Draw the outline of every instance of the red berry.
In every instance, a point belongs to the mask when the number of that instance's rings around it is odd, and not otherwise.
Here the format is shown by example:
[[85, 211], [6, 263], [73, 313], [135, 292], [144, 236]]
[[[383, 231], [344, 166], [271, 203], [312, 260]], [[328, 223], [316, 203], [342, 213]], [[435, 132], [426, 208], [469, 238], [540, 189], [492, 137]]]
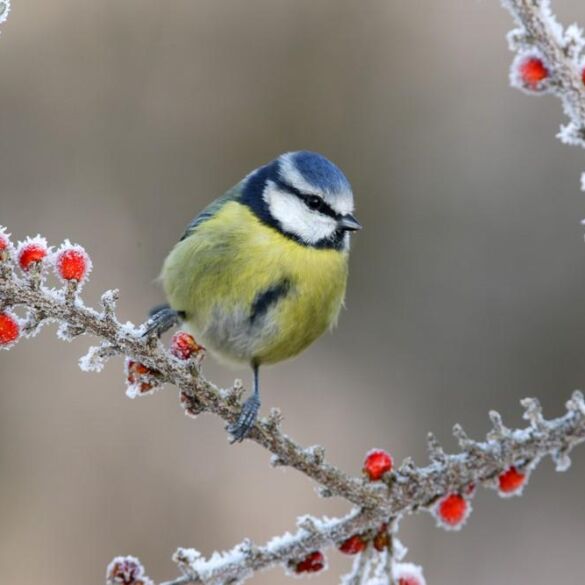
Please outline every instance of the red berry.
[[398, 563], [395, 565], [394, 572], [395, 582], [399, 585], [427, 585], [420, 567], [411, 563]]
[[366, 542], [361, 535], [353, 535], [347, 539], [340, 544], [338, 548], [340, 552], [350, 555], [358, 554], [364, 550], [366, 546]]
[[13, 314], [6, 312], [0, 314], [0, 347], [9, 345], [16, 341], [20, 334], [20, 327], [17, 320]]
[[149, 381], [148, 377], [154, 374], [152, 370], [143, 364], [139, 362], [128, 359], [126, 363], [127, 383], [132, 386], [136, 386], [139, 395], [149, 392], [154, 386], [153, 382]]
[[56, 260], [56, 268], [59, 275], [62, 279], [67, 281], [74, 280], [79, 282], [83, 281], [91, 269], [91, 262], [85, 250], [79, 246], [71, 246], [67, 241], [57, 253]]
[[459, 494], [454, 493], [448, 495], [439, 501], [436, 511], [438, 517], [441, 522], [448, 527], [455, 528], [459, 527], [465, 520], [469, 512], [469, 503]]
[[107, 585], [153, 585], [152, 580], [144, 575], [144, 568], [137, 558], [130, 556], [124, 557], [116, 557], [110, 564], [107, 569], [106, 579]]
[[585, 66], [582, 70], [581, 75], [583, 84], [585, 84]]
[[385, 523], [380, 526], [380, 527], [373, 540], [373, 546], [377, 551], [381, 552], [389, 547], [390, 543], [390, 536], [388, 533], [388, 525]]
[[28, 271], [32, 265], [42, 262], [46, 258], [48, 251], [45, 240], [41, 238], [34, 238], [36, 239], [28, 240], [20, 245], [17, 253], [17, 257], [19, 265], [24, 272]]
[[0, 228], [0, 261], [4, 261], [8, 258], [11, 247], [11, 243], [8, 236], [5, 232], [5, 228]]
[[378, 449], [370, 451], [366, 456], [364, 463], [363, 471], [371, 481], [379, 480], [387, 472], [391, 471], [393, 463], [391, 457], [387, 452]]
[[294, 572], [298, 574], [303, 573], [315, 573], [321, 571], [325, 566], [325, 558], [321, 551], [316, 551], [309, 554], [303, 559], [293, 564]]
[[402, 576], [404, 577], [399, 577], [397, 581], [397, 585], [420, 585], [420, 582], [416, 577], [412, 576]]
[[179, 331], [171, 338], [170, 350], [173, 355], [179, 359], [184, 360], [190, 359], [193, 355], [199, 353], [204, 350], [203, 346], [199, 345], [189, 333], [183, 331]]
[[517, 65], [519, 80], [524, 87], [531, 90], [536, 91], [540, 90], [543, 81], [550, 77], [550, 72], [540, 57], [533, 55], [521, 57]]
[[499, 489], [502, 494], [511, 494], [517, 492], [524, 484], [526, 479], [526, 475], [520, 472], [514, 467], [512, 466], [505, 472], [499, 476]]

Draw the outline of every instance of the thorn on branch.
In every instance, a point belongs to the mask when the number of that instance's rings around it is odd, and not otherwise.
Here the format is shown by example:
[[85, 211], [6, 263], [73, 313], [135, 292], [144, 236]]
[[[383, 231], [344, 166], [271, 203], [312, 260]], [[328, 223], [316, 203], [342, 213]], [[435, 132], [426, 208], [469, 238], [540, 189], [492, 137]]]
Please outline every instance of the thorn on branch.
[[427, 447], [430, 460], [437, 463], [442, 464], [446, 461], [446, 455], [438, 440], [435, 435], [431, 431], [427, 435]]
[[119, 289], [112, 289], [104, 292], [101, 297], [100, 301], [103, 308], [103, 318], [106, 322], [110, 323], [114, 323], [117, 321], [115, 312], [116, 310], [117, 303], [119, 299]]
[[524, 420], [528, 420], [532, 428], [538, 431], [546, 430], [546, 423], [543, 416], [541, 404], [537, 398], [525, 398], [520, 401], [525, 410], [523, 416]]

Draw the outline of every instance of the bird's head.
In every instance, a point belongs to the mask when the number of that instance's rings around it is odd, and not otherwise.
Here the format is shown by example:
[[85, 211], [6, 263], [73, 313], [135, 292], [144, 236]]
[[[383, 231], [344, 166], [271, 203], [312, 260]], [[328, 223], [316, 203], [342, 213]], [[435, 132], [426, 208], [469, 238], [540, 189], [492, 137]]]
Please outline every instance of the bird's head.
[[349, 245], [349, 232], [358, 230], [362, 227], [352, 214], [354, 209], [353, 194], [348, 180], [339, 168], [322, 155], [307, 151], [286, 153], [250, 174], [245, 180], [243, 190], [242, 201], [250, 207], [261, 220], [301, 243], [308, 246], [319, 248], [347, 249]]

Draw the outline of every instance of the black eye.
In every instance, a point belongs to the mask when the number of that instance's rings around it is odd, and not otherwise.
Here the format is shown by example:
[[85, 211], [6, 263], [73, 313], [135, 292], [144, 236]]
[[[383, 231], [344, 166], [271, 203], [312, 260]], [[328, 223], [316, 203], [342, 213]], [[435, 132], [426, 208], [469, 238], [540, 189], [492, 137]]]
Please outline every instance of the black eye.
[[313, 196], [307, 196], [305, 200], [308, 207], [313, 210], [318, 210], [322, 207], [323, 203], [322, 199], [320, 197], [311, 195]]

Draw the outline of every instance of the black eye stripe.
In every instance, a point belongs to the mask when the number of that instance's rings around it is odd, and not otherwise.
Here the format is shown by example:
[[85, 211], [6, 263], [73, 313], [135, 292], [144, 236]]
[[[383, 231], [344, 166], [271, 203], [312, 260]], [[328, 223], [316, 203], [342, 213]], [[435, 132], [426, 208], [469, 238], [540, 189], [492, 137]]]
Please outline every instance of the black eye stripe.
[[[323, 214], [338, 220], [340, 216], [334, 211], [328, 203], [318, 196], [304, 193], [292, 186], [280, 180], [275, 180], [274, 182], [277, 186], [280, 189], [296, 196], [300, 199], [312, 210], [316, 210]], [[314, 198], [319, 199], [319, 206], [313, 206], [309, 204], [309, 201]]]

